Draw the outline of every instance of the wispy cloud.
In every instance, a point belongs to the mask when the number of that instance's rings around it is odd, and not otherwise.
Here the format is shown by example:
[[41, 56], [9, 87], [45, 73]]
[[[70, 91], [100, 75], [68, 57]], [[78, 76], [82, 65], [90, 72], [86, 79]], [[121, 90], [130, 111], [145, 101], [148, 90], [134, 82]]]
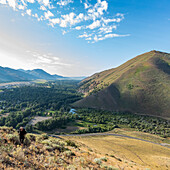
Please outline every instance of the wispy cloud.
[[[93, 42], [92, 43], [109, 38], [129, 36], [130, 35], [122, 35], [117, 33], [120, 22], [125, 19], [124, 14], [118, 13], [112, 14], [115, 12], [109, 10], [109, 4], [108, 0], [96, 0], [92, 1], [84, 0], [80, 0], [78, 5], [78, 1], [70, 0], [58, 0], [56, 3], [56, 0], [0, 0], [0, 4], [7, 5], [13, 8], [14, 11], [20, 10], [22, 15], [28, 15], [34, 17], [39, 21], [47, 22], [47, 24], [53, 27], [61, 27], [63, 35], [69, 32], [76, 31], [76, 35], [79, 34], [78, 38], [83, 38], [89, 42]], [[33, 5], [31, 5], [34, 4], [34, 8]]]
[[100, 34], [98, 35], [99, 36], [95, 35], [93, 43], [94, 42], [95, 42], [107, 39], [107, 38], [120, 37], [125, 37], [130, 35], [126, 35], [112, 34], [107, 34], [104, 36]]
[[54, 56], [51, 54], [41, 54], [37, 52], [34, 52], [28, 51], [26, 52], [33, 56], [33, 58], [32, 63], [37, 64], [41, 64], [45, 66], [45, 65], [48, 66], [58, 66], [56, 65], [65, 66], [72, 66], [70, 65], [72, 64], [68, 63], [61, 61], [62, 60], [58, 57]]
[[31, 15], [31, 9], [27, 9], [29, 10], [26, 10], [26, 12], [30, 17]]
[[0, 0], [1, 5], [2, 4], [6, 4], [7, 3], [6, 0]]
[[65, 6], [69, 4], [69, 3], [73, 3], [75, 1], [71, 0], [59, 0], [61, 1], [57, 2], [58, 5]]

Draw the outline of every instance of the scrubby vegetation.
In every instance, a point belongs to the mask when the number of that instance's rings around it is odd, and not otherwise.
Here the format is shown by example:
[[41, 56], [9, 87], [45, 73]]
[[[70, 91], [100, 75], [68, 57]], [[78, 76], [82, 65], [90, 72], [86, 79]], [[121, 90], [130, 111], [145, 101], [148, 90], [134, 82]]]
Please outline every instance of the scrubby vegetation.
[[8, 169], [12, 170], [19, 169], [38, 169], [42, 170], [49, 169], [53, 170], [56, 169], [95, 169], [103, 169], [104, 166], [106, 167], [104, 169], [110, 169], [109, 167], [113, 166], [112, 162], [107, 163], [108, 158], [102, 157], [92, 152], [90, 153], [80, 148], [74, 142], [70, 140], [58, 139], [50, 137], [45, 134], [39, 135], [27, 134], [26, 139], [22, 147], [19, 142], [17, 133], [15, 129], [7, 127], [0, 127], [0, 165], [1, 169]]

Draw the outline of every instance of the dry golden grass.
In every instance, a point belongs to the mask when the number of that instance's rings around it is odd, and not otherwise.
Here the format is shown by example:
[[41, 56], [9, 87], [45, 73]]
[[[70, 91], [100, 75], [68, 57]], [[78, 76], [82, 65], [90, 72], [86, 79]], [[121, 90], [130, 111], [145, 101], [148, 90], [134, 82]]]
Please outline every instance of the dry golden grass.
[[[115, 161], [116, 167], [125, 167], [125, 169], [144, 169], [149, 168], [155, 170], [166, 170], [170, 169], [170, 149], [165, 147], [150, 143], [133, 139], [123, 138], [125, 137], [104, 136], [95, 136], [91, 137], [72, 137], [72, 141], [73, 140], [77, 141], [92, 149], [97, 154], [110, 156], [109, 160], [112, 156]], [[123, 161], [117, 161], [118, 160], [116, 159], [120, 159]]]
[[168, 137], [169, 138], [164, 138], [157, 135], [147, 133], [138, 131], [133, 130], [135, 129], [127, 128], [117, 128], [109, 132], [106, 133], [113, 133], [125, 135], [137, 138], [146, 140], [156, 143], [165, 143], [170, 144], [170, 138]]
[[4, 127], [0, 127], [0, 170], [23, 170], [27, 169], [32, 170], [32, 169], [43, 170], [52, 170], [69, 169], [73, 170], [76, 169], [80, 170], [85, 169], [89, 170], [90, 168], [95, 170], [100, 169], [104, 169], [117, 170], [112, 161], [111, 163], [106, 157], [102, 158], [102, 155], [98, 154], [94, 152], [89, 152], [86, 147], [81, 149], [79, 146], [80, 144], [76, 142], [76, 145], [74, 142], [66, 140], [53, 138], [48, 136], [44, 134], [40, 135], [26, 134], [27, 141], [26, 139], [22, 147], [19, 143], [18, 135], [16, 131], [12, 128]]

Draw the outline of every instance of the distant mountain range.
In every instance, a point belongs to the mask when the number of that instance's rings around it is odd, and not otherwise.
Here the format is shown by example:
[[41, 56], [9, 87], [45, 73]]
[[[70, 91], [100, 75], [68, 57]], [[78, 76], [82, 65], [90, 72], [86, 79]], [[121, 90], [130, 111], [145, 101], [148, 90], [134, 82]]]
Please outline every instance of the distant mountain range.
[[95, 74], [83, 80], [80, 84], [79, 91], [84, 93], [86, 97], [83, 99], [74, 103], [74, 107], [82, 107], [102, 109], [106, 110], [121, 111], [128, 111], [139, 114], [153, 115], [163, 117], [170, 118], [170, 54], [157, 51], [153, 51], [140, 55], [130, 60], [118, 67]]
[[0, 83], [8, 82], [25, 81], [30, 81], [38, 79], [51, 80], [81, 80], [85, 78], [86, 77], [65, 77], [58, 75], [52, 75], [48, 73], [41, 69], [27, 70], [19, 69], [17, 70], [6, 67], [1, 67], [0, 65]]

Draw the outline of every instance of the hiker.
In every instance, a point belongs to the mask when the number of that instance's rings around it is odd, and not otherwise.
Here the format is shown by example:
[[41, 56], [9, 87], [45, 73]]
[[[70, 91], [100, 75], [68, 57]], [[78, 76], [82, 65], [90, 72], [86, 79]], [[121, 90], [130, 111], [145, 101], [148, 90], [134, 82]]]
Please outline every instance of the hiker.
[[24, 142], [25, 136], [27, 132], [26, 131], [23, 127], [20, 127], [19, 131], [18, 131], [21, 144], [25, 143]]

